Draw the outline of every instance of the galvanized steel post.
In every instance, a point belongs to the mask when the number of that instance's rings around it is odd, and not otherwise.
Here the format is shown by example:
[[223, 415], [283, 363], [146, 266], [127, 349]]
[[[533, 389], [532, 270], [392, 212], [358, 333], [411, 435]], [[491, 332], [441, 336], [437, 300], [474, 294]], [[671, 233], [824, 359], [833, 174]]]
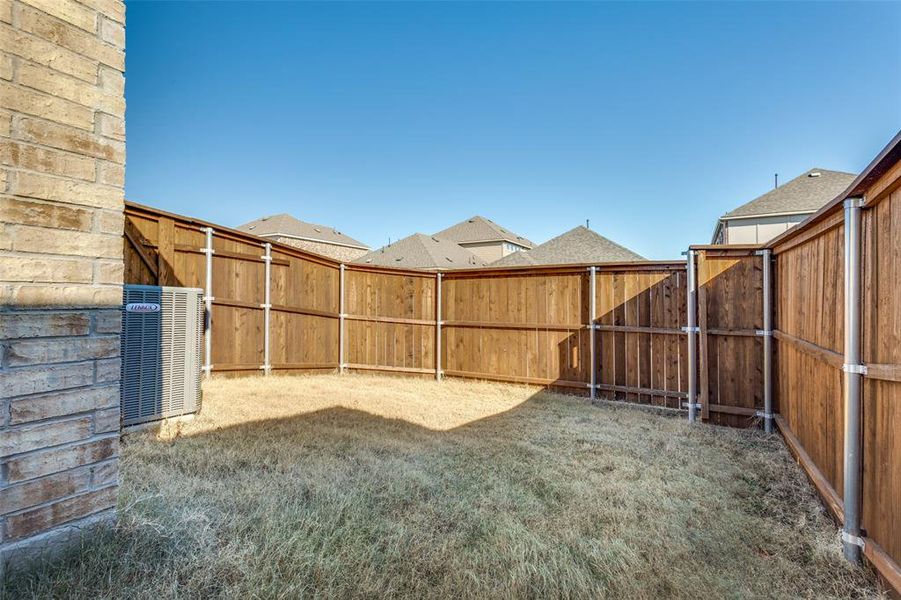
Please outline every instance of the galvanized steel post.
[[345, 351], [344, 347], [345, 343], [345, 265], [342, 263], [339, 268], [339, 344], [338, 351], [339, 373], [345, 372], [345, 364], [344, 357]]
[[262, 307], [264, 310], [264, 363], [262, 367], [265, 376], [270, 375], [271, 368], [270, 359], [270, 320], [271, 298], [271, 243], [264, 243], [265, 254], [262, 258], [265, 265], [265, 274], [264, 303]]
[[773, 320], [772, 292], [773, 288], [772, 273], [772, 249], [763, 249], [760, 253], [763, 263], [762, 269], [763, 289], [763, 330], [764, 362], [763, 366], [764, 386], [764, 426], [766, 433], [772, 433], [774, 429], [772, 368], [773, 368]]
[[697, 417], [698, 400], [697, 395], [697, 336], [698, 330], [697, 307], [697, 291], [698, 285], [696, 267], [696, 250], [687, 250], [687, 274], [688, 282], [687, 305], [687, 325], [684, 329], [687, 335], [688, 385], [688, 422], [695, 422]]
[[205, 332], [204, 339], [205, 345], [203, 370], [206, 378], [210, 377], [212, 368], [211, 350], [212, 346], [212, 304], [214, 299], [212, 290], [213, 266], [212, 261], [214, 252], [213, 247], [213, 240], [214, 230], [210, 227], [202, 227], [201, 231], [205, 232], [206, 238], [206, 242], [205, 246], [202, 250], [206, 257], [205, 289], [204, 293], [205, 313]]
[[846, 560], [858, 562], [864, 542], [861, 536], [861, 408], [862, 377], [867, 371], [861, 360], [861, 307], [860, 298], [861, 276], [860, 244], [861, 214], [861, 198], [849, 198], [844, 201], [844, 360], [843, 368], [844, 432], [844, 477], [843, 496], [844, 522], [842, 534], [843, 552]]
[[435, 348], [436, 372], [436, 380], [440, 381], [442, 377], [441, 361], [442, 359], [441, 349], [442, 343], [441, 316], [442, 312], [441, 291], [442, 281], [443, 275], [439, 271], [436, 275], [436, 304], [435, 308], [436, 328]]
[[594, 265], [589, 268], [590, 283], [589, 288], [589, 308], [588, 323], [590, 354], [590, 396], [591, 400], [596, 399], [597, 382], [596, 363], [596, 339], [595, 322], [594, 322], [596, 310], [596, 273], [597, 269]]

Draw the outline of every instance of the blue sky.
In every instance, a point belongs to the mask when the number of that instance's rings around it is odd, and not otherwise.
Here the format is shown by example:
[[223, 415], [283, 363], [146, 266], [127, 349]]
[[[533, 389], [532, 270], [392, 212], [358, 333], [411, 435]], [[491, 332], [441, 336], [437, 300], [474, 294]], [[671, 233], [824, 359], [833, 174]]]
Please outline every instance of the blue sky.
[[779, 3], [728, 4], [404, 3], [129, 3], [127, 7], [127, 198], [153, 206], [231, 226], [265, 214], [287, 212], [305, 220], [333, 226], [375, 247], [415, 232], [431, 233], [479, 213], [540, 243], [589, 219], [592, 228], [650, 258], [674, 258], [691, 243], [707, 243], [718, 215], [770, 189], [775, 171], [783, 182], [811, 167], [859, 172], [901, 127], [901, 4]]

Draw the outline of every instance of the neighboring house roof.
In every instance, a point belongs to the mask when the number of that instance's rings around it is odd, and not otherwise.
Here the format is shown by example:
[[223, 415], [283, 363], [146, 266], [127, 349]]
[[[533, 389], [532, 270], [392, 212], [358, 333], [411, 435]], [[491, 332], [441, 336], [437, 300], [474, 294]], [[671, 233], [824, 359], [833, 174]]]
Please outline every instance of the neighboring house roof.
[[485, 262], [470, 251], [452, 241], [428, 235], [417, 233], [386, 246], [370, 252], [354, 261], [356, 263], [407, 268], [430, 269], [449, 269], [472, 268], [484, 266]]
[[344, 234], [331, 227], [305, 222], [298, 219], [288, 214], [275, 215], [262, 217], [239, 226], [235, 229], [263, 237], [285, 237], [318, 242], [368, 250], [367, 245]]
[[506, 241], [528, 248], [533, 246], [532, 242], [525, 238], [500, 226], [488, 219], [477, 215], [435, 234], [435, 237], [449, 240], [458, 244], [466, 244], [470, 243]]
[[531, 257], [532, 249], [514, 252], [492, 263], [491, 266], [527, 266], [537, 264], [535, 260]]
[[626, 262], [646, 260], [642, 256], [612, 241], [584, 226], [579, 226], [530, 250], [515, 252], [495, 262], [490, 266], [508, 266], [553, 264]]
[[723, 215], [722, 219], [727, 219], [773, 215], [813, 213], [823, 206], [847, 188], [857, 176], [849, 173], [814, 168], [761, 196]]

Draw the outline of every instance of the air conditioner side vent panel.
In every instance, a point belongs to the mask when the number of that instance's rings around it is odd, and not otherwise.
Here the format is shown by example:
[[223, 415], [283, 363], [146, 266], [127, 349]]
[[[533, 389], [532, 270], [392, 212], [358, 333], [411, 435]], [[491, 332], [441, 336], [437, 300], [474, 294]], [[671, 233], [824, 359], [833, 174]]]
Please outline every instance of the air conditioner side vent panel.
[[[122, 422], [126, 426], [197, 412], [200, 407], [201, 346], [203, 321], [202, 290], [193, 288], [135, 285], [124, 285], [123, 295], [121, 391]], [[137, 303], [151, 306], [138, 312], [128, 307]]]

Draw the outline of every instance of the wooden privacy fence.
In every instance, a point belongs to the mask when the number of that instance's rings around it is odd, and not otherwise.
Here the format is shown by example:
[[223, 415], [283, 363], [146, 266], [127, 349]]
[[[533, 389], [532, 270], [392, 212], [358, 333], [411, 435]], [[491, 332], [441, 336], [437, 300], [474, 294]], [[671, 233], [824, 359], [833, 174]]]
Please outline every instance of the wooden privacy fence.
[[599, 389], [631, 395], [638, 401], [667, 403], [685, 396], [684, 310], [685, 294], [684, 262], [605, 267], [597, 274], [595, 319], [589, 316], [592, 274], [586, 266], [438, 273], [346, 264], [215, 225], [130, 203], [126, 207], [125, 248], [126, 282], [208, 288], [211, 318], [206, 337], [210, 342], [209, 372], [225, 374], [245, 374], [345, 369], [465, 377], [547, 385], [590, 391], [591, 376], [590, 326], [596, 322], [599, 351], [595, 360]]
[[[901, 594], [901, 363], [901, 133], [847, 190], [802, 226], [788, 232], [769, 244], [774, 256], [775, 282], [775, 367], [777, 420], [780, 430], [839, 521], [844, 523], [848, 544], [862, 544], [862, 552]], [[848, 311], [859, 313], [859, 359], [852, 362], [854, 342], [846, 338]], [[860, 407], [848, 403], [847, 379], [861, 380]], [[855, 271], [854, 253], [859, 257], [858, 286], [853, 277], [846, 283], [846, 268]], [[849, 497], [858, 499], [849, 520], [847, 502]], [[847, 490], [844, 482], [857, 480], [858, 489]], [[852, 437], [850, 447], [846, 445], [846, 430]]]
[[[852, 559], [861, 551], [893, 588], [901, 595], [901, 345], [901, 133], [842, 194], [804, 223], [763, 246], [692, 246], [697, 255], [700, 287], [698, 291], [700, 400], [703, 413], [725, 400], [730, 414], [741, 415], [766, 405], [767, 387], [778, 428], [843, 528], [845, 555]], [[764, 288], [773, 300], [771, 324], [762, 321]], [[765, 344], [774, 347], [770, 356], [763, 349]], [[763, 272], [772, 271], [766, 287]]]
[[[126, 282], [208, 288], [210, 322], [204, 339], [209, 349], [208, 372], [232, 375], [346, 369], [482, 379], [551, 386], [638, 403], [682, 409], [687, 398], [691, 366], [687, 352], [686, 315], [688, 284], [684, 261], [468, 270], [439, 273], [338, 263], [333, 260], [212, 224], [127, 203], [125, 232]], [[745, 349], [740, 344], [704, 343], [705, 336], [725, 335], [732, 318], [746, 317], [745, 310], [759, 310], [740, 285], [747, 270], [735, 270], [727, 285], [702, 284], [702, 298], [708, 298], [701, 320], [701, 369], [712, 384], [700, 388], [705, 395], [703, 419], [741, 426], [754, 421], [760, 405], [756, 379], [743, 377], [758, 358], [729, 359], [729, 353]], [[708, 273], [702, 260], [701, 275], [713, 282], [722, 280], [720, 273]], [[731, 302], [744, 297], [742, 309], [733, 309]]]
[[684, 262], [662, 262], [645, 264], [473, 270], [444, 273], [442, 279], [443, 372], [452, 376], [546, 385], [590, 392], [593, 382], [595, 393], [630, 401], [678, 408], [686, 393], [688, 369], [684, 333], [686, 282]]
[[763, 259], [757, 248], [695, 246], [698, 275], [697, 307], [698, 317], [698, 374], [701, 417], [714, 423], [733, 426], [747, 426], [758, 421], [764, 414], [764, 338], [768, 333], [764, 326], [763, 285]]

